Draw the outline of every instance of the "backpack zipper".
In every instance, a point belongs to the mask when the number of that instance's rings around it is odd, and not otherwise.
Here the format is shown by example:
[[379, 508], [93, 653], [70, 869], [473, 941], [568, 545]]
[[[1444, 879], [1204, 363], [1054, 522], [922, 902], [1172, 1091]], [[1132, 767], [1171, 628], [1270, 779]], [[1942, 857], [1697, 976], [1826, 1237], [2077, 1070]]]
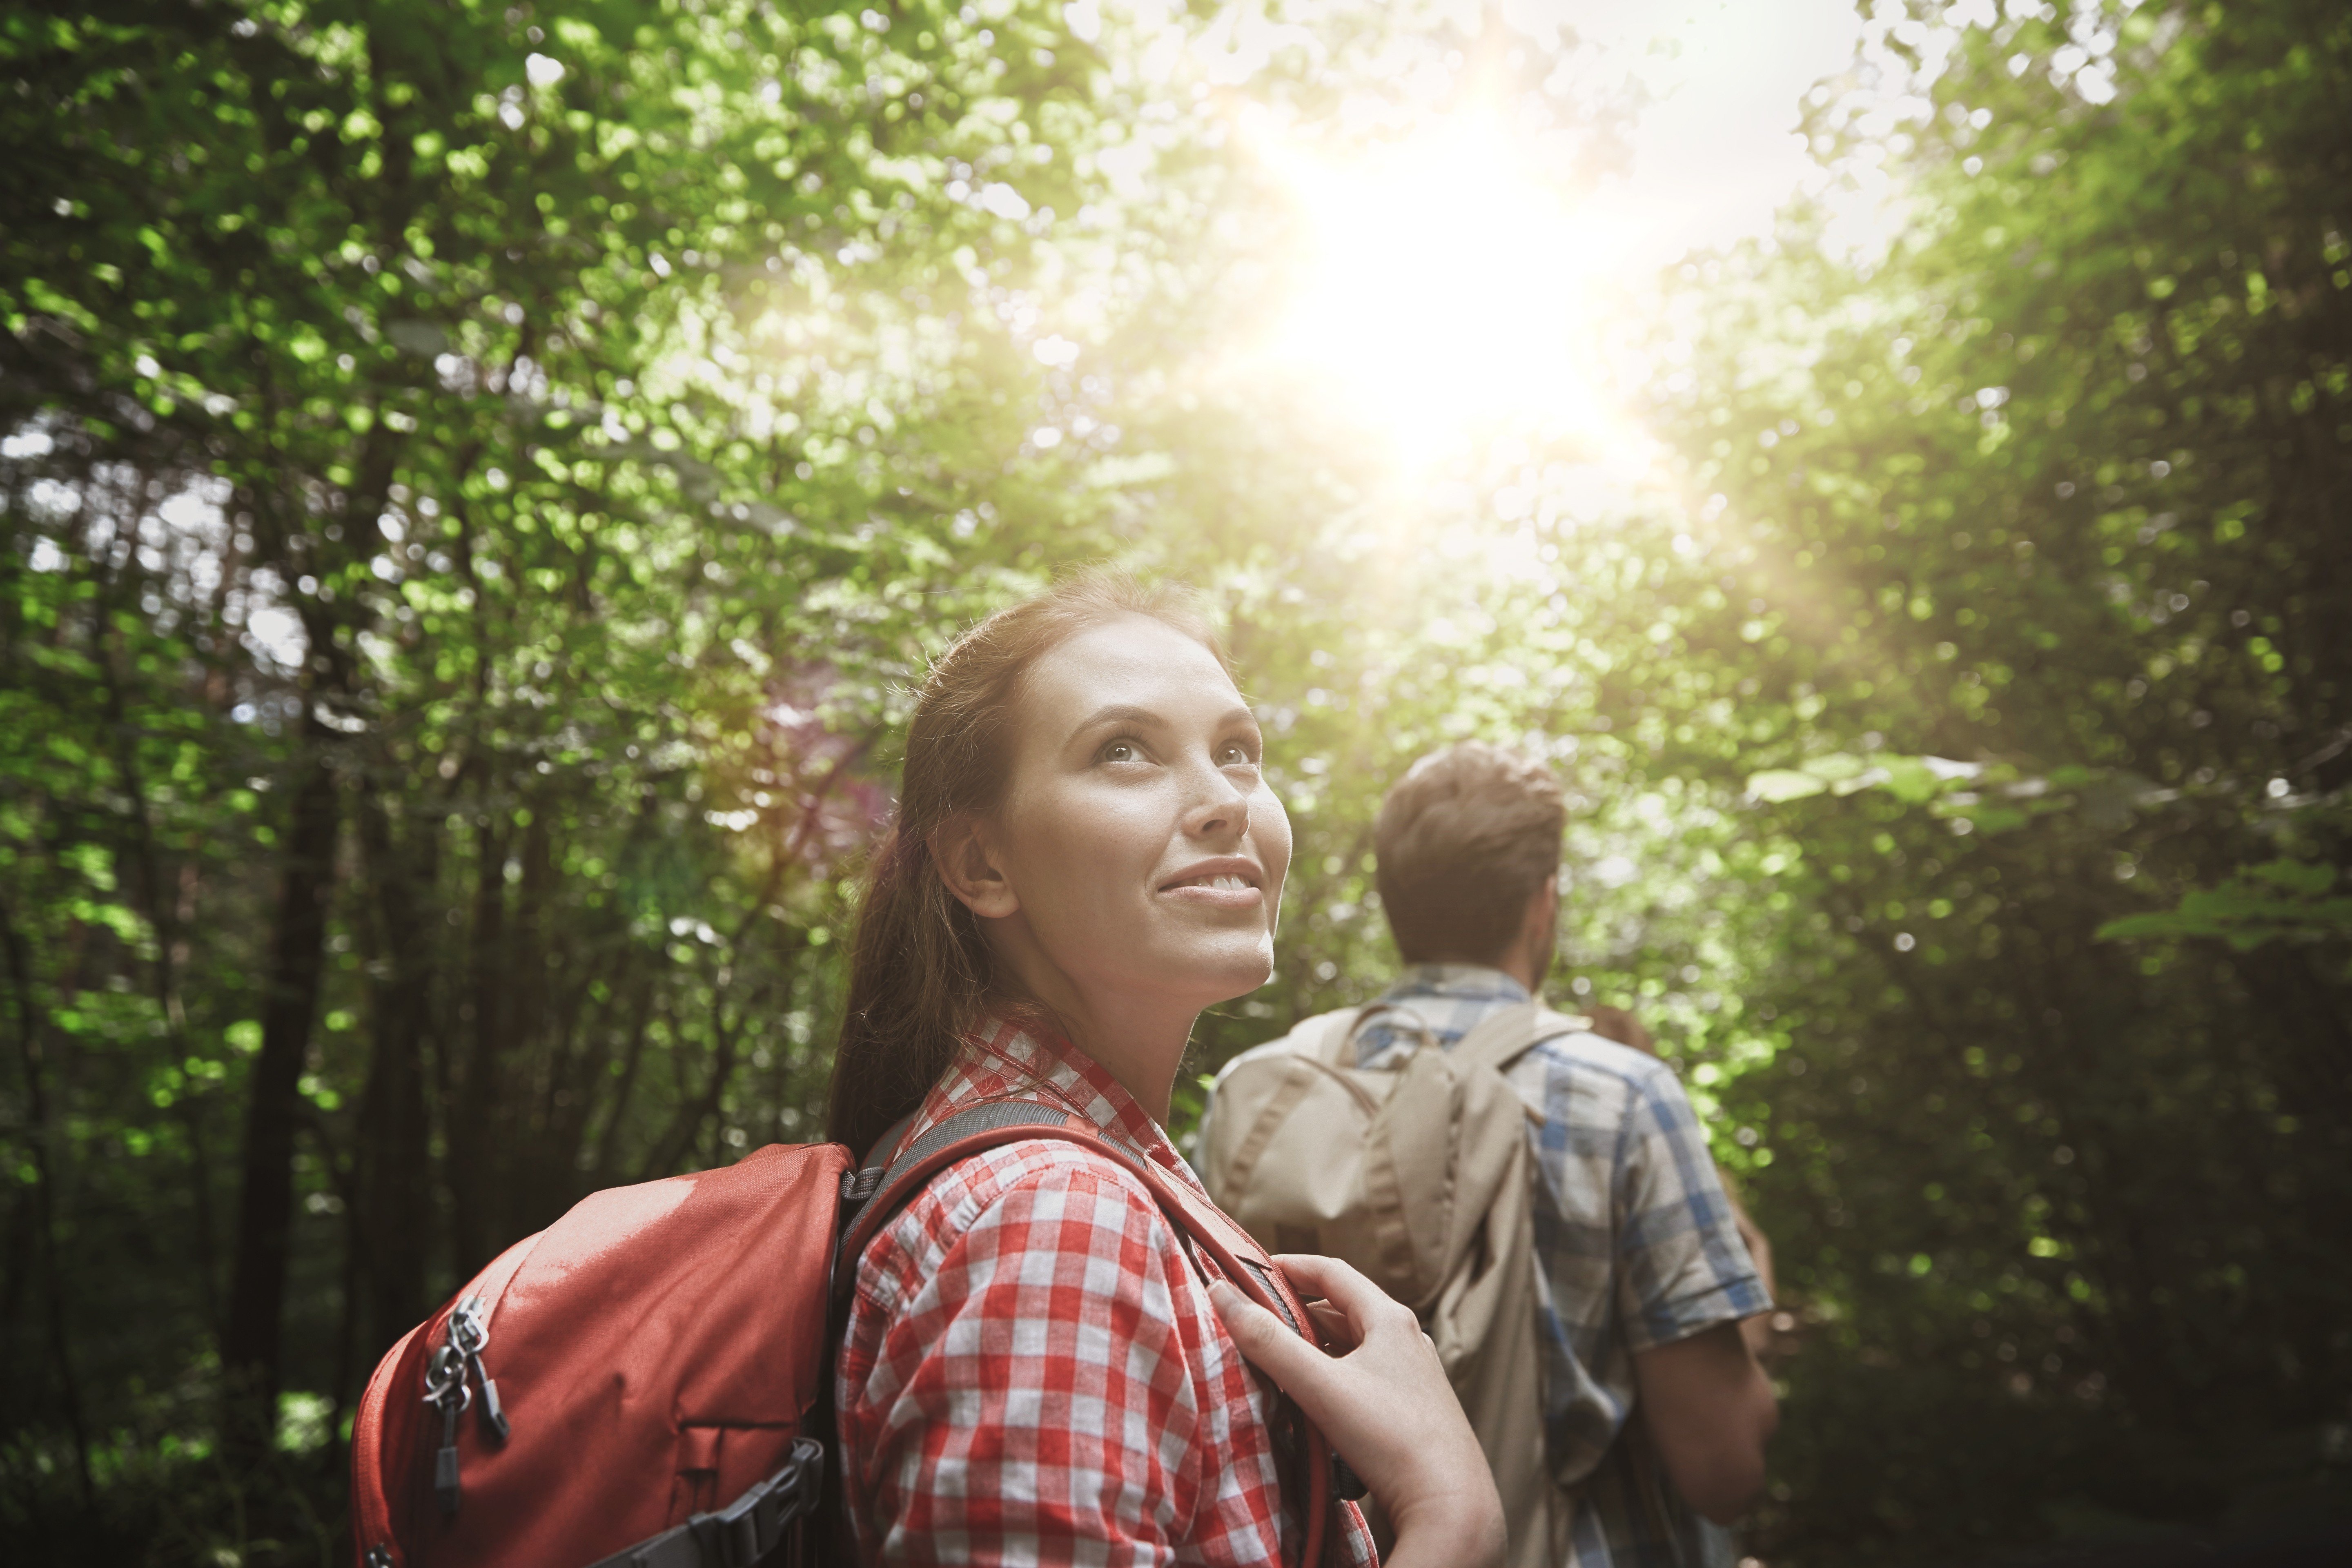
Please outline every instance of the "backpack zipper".
[[459, 1417], [472, 1400], [472, 1390], [467, 1380], [465, 1358], [454, 1346], [446, 1344], [435, 1351], [427, 1365], [424, 1403], [438, 1408], [442, 1420], [442, 1439], [435, 1460], [434, 1487], [443, 1516], [453, 1516], [458, 1511], [461, 1491], [458, 1452], [457, 1443]]
[[495, 1442], [503, 1443], [509, 1432], [509, 1423], [502, 1408], [495, 1381], [488, 1376], [480, 1354], [488, 1342], [488, 1310], [484, 1299], [477, 1295], [462, 1300], [453, 1311], [448, 1325], [448, 1344], [463, 1357], [466, 1369], [479, 1386], [481, 1396], [480, 1421]]
[[427, 1365], [424, 1403], [437, 1409], [442, 1419], [442, 1440], [435, 1459], [435, 1491], [444, 1516], [454, 1516], [458, 1510], [462, 1489], [457, 1438], [462, 1415], [475, 1404], [475, 1385], [481, 1389], [478, 1423], [488, 1442], [502, 1445], [511, 1430], [494, 1382], [488, 1373], [481, 1355], [488, 1342], [486, 1301], [477, 1295], [459, 1301], [446, 1322], [445, 1344], [435, 1351]]

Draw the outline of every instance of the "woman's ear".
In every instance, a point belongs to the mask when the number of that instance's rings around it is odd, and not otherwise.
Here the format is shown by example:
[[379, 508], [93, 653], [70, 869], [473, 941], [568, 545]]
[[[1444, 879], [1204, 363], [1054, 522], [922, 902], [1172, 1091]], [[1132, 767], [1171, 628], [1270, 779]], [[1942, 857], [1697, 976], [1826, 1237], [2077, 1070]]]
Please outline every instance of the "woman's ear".
[[950, 891], [982, 919], [1001, 919], [1015, 913], [1021, 908], [1018, 898], [996, 861], [985, 820], [968, 813], [956, 816], [932, 834], [929, 845], [932, 858]]

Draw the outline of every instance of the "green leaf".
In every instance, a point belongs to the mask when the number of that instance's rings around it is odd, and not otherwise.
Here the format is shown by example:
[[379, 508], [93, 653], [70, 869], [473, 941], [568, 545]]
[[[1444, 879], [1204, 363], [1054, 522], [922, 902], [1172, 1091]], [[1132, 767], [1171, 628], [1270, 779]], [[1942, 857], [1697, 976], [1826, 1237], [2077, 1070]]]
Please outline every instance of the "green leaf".
[[2251, 868], [2247, 874], [2273, 885], [2306, 897], [2315, 897], [2325, 893], [2335, 885], [2339, 872], [2336, 867], [2322, 863], [2296, 861], [2280, 858]]
[[1778, 804], [1822, 794], [1830, 787], [1826, 780], [1813, 773], [1787, 770], [1768, 770], [1748, 775], [1746, 784], [1747, 792], [1753, 799], [1769, 804]]
[[1807, 760], [1801, 765], [1803, 773], [1832, 783], [1852, 780], [1866, 773], [1872, 765], [1863, 759], [1845, 752], [1832, 752]]
[[1920, 759], [1914, 757], [1896, 757], [1883, 761], [1881, 765], [1886, 775], [1885, 787], [1899, 799], [1909, 805], [1924, 804], [1944, 789], [1944, 782]]

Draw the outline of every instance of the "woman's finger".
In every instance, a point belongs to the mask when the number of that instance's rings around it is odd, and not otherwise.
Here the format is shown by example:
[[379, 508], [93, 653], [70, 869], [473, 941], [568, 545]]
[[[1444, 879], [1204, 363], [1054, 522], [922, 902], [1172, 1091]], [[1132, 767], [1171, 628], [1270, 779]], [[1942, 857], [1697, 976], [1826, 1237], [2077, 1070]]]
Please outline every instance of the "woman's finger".
[[1271, 1312], [1249, 1300], [1227, 1282], [1219, 1281], [1211, 1286], [1211, 1300], [1244, 1358], [1267, 1373], [1288, 1394], [1295, 1391], [1314, 1364], [1327, 1360], [1321, 1352], [1302, 1338]]
[[1307, 1303], [1307, 1309], [1324, 1342], [1327, 1350], [1339, 1354], [1353, 1349], [1359, 1342], [1354, 1325], [1341, 1310], [1327, 1301], [1318, 1300]]
[[1367, 1291], [1385, 1299], [1377, 1287], [1352, 1266], [1340, 1259], [1321, 1254], [1282, 1254], [1272, 1258], [1301, 1295], [1322, 1296], [1345, 1310], [1352, 1308]]
[[1410, 1321], [1412, 1315], [1363, 1274], [1342, 1260], [1322, 1255], [1286, 1254], [1274, 1259], [1302, 1294], [1321, 1294], [1346, 1315], [1361, 1339], [1384, 1314]]

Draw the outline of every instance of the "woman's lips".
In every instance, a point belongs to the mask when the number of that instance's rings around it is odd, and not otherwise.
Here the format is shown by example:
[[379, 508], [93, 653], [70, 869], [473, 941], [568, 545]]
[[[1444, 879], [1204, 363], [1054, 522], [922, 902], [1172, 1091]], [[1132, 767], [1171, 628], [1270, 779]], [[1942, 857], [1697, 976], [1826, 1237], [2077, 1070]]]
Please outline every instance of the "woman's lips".
[[1167, 884], [1160, 889], [1161, 895], [1187, 904], [1216, 909], [1254, 909], [1263, 906], [1264, 893], [1250, 879], [1237, 872], [1223, 871], [1202, 874]]

